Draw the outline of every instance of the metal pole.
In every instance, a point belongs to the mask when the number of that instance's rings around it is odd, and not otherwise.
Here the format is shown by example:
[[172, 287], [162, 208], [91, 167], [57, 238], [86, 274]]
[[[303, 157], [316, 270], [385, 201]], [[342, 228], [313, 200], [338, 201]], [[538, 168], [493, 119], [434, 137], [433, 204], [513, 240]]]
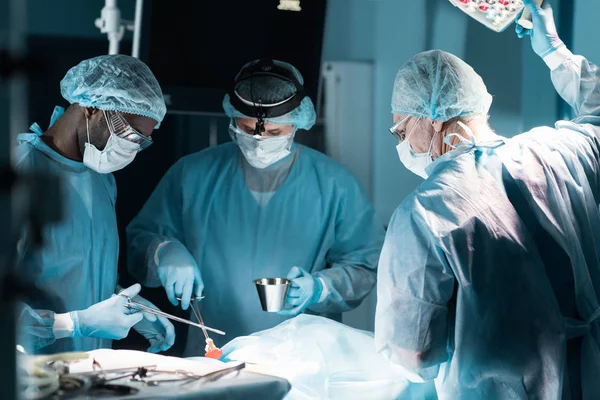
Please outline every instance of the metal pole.
[[118, 54], [120, 41], [123, 38], [124, 28], [121, 21], [121, 13], [117, 6], [117, 0], [105, 0], [105, 5], [102, 9], [100, 18], [96, 19], [95, 24], [101, 31], [102, 33], [106, 33], [109, 41], [109, 54]]
[[135, 16], [134, 27], [133, 39], [132, 54], [133, 57], [139, 58], [139, 54], [141, 34], [143, 7], [144, 0], [136, 0]]
[[[107, 26], [107, 34], [109, 42], [109, 54], [113, 55], [119, 53], [119, 47], [120, 41], [119, 32], [121, 27], [120, 20], [120, 11], [117, 6], [117, 0], [106, 0], [106, 5], [105, 7], [107, 16], [105, 22]], [[103, 8], [103, 13], [105, 12]]]

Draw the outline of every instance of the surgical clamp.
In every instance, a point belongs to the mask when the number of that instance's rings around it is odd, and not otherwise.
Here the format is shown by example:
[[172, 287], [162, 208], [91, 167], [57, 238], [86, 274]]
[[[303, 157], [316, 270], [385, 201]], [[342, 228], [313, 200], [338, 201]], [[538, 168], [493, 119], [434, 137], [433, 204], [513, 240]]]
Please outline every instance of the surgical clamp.
[[134, 301], [130, 298], [122, 294], [118, 294], [127, 299], [127, 304], [125, 305], [128, 309], [133, 310], [150, 313], [155, 315], [164, 317], [172, 320], [190, 325], [205, 330], [221, 335], [226, 335], [223, 331], [208, 327], [202, 324], [193, 322], [170, 314], [164, 312]]

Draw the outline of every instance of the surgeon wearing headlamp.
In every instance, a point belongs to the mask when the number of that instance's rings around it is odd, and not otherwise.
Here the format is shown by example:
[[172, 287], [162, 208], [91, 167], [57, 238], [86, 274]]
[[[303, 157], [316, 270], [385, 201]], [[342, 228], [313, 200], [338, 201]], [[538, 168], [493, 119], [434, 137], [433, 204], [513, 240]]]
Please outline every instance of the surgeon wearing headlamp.
[[[139, 214], [128, 227], [130, 271], [148, 286], [163, 286], [172, 303], [187, 308], [191, 297], [206, 291], [206, 298], [201, 302], [203, 321], [227, 332], [227, 337], [215, 339], [219, 346], [236, 337], [272, 327], [290, 317], [306, 312], [339, 318], [341, 313], [356, 308], [375, 286], [377, 260], [383, 242], [384, 230], [366, 196], [354, 177], [335, 161], [316, 151], [294, 143], [294, 135], [298, 129], [310, 130], [316, 119], [315, 107], [304, 90], [302, 77], [296, 68], [283, 62], [264, 59], [251, 62], [242, 68], [232, 89], [223, 102], [224, 111], [231, 119], [229, 130], [232, 141], [182, 158], [167, 173]], [[253, 281], [258, 278], [286, 276], [292, 281], [286, 300], [287, 308], [278, 314], [262, 312]], [[203, 355], [201, 331], [190, 329], [185, 355]]]

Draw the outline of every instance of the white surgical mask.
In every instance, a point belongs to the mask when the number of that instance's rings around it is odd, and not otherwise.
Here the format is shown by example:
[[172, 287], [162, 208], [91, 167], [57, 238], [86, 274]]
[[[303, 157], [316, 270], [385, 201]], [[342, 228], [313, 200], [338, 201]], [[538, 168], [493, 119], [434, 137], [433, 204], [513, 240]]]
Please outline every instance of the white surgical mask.
[[230, 134], [235, 143], [238, 145], [242, 153], [250, 165], [258, 169], [264, 169], [288, 156], [291, 152], [291, 148], [295, 134], [295, 130], [288, 135], [275, 137], [264, 137], [256, 135], [251, 135], [244, 132], [232, 124], [230, 126]]
[[427, 167], [433, 163], [433, 157], [431, 151], [433, 144], [438, 132], [435, 133], [430, 144], [428, 152], [420, 154], [415, 153], [410, 146], [409, 139], [418, 123], [417, 121], [413, 126], [410, 132], [405, 139], [400, 142], [396, 147], [399, 158], [405, 167], [410, 171], [424, 179], [428, 179], [428, 174], [426, 171]]
[[94, 145], [90, 143], [89, 130], [89, 120], [86, 118], [86, 125], [88, 140], [85, 144], [83, 159], [83, 163], [89, 168], [99, 173], [106, 174], [122, 169], [133, 161], [140, 149], [140, 145], [119, 137], [111, 133], [109, 138], [103, 150], [98, 150]]
[[433, 163], [433, 158], [431, 152], [419, 154], [415, 153], [410, 146], [409, 142], [406, 139], [399, 143], [396, 147], [398, 154], [400, 160], [407, 169], [424, 179], [428, 179], [428, 175], [426, 171], [427, 167]]

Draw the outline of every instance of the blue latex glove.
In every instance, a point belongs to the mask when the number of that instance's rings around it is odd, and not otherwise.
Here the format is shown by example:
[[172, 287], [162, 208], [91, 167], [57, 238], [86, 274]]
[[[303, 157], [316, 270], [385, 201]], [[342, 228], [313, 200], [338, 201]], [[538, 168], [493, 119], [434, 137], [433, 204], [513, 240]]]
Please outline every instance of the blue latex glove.
[[[121, 339], [127, 336], [131, 327], [140, 322], [143, 318], [143, 314], [128, 309], [125, 305], [128, 298], [114, 294], [111, 298], [95, 304], [85, 310], [71, 312], [70, 315], [74, 324], [74, 330], [73, 337], [91, 337], [109, 339]], [[136, 296], [142, 288], [139, 284], [135, 284], [120, 292], [125, 296], [132, 298]]]
[[[142, 314], [145, 320], [152, 322], [156, 321], [157, 317], [156, 315], [151, 313], [147, 312], [140, 311]], [[153, 305], [138, 294], [130, 300], [137, 302], [150, 306], [154, 307]], [[119, 285], [117, 285], [117, 294], [123, 292], [124, 288]]]
[[239, 336], [224, 345], [221, 349], [223, 353], [219, 360], [223, 362], [237, 361], [228, 357], [235, 352], [246, 347], [255, 345], [261, 339], [257, 336]]
[[[134, 326], [133, 329], [142, 335], [150, 342], [150, 347], [146, 350], [149, 352], [156, 353], [167, 350], [174, 344], [175, 338], [175, 330], [173, 325], [167, 318], [158, 316], [151, 314], [154, 318], [152, 319], [146, 317], [146, 313], [144, 313], [144, 319]], [[155, 305], [142, 297], [138, 295], [133, 300], [149, 307], [157, 309]]]
[[292, 306], [292, 308], [288, 308], [277, 313], [283, 316], [297, 316], [310, 306], [317, 303], [322, 293], [323, 288], [319, 279], [313, 276], [307, 271], [295, 266], [290, 271], [287, 276], [287, 279], [292, 280], [286, 296], [286, 304]]
[[[544, 3], [542, 7], [538, 6], [536, 0], [523, 0], [524, 4], [528, 8], [532, 15], [533, 29], [526, 29], [517, 23], [516, 28], [517, 37], [522, 38], [526, 36], [531, 36], [532, 48], [536, 54], [543, 58], [552, 53], [562, 46], [564, 46], [558, 35], [553, 15], [553, 11], [548, 0]], [[516, 18], [517, 22], [520, 19], [522, 12]]]
[[183, 310], [187, 310], [189, 306], [192, 295], [200, 297], [204, 289], [204, 284], [198, 267], [195, 260], [188, 250], [182, 244], [173, 242], [165, 246], [160, 252], [158, 256], [158, 262], [157, 273], [171, 303], [175, 306], [179, 304], [177, 297], [181, 298], [181, 306]]

